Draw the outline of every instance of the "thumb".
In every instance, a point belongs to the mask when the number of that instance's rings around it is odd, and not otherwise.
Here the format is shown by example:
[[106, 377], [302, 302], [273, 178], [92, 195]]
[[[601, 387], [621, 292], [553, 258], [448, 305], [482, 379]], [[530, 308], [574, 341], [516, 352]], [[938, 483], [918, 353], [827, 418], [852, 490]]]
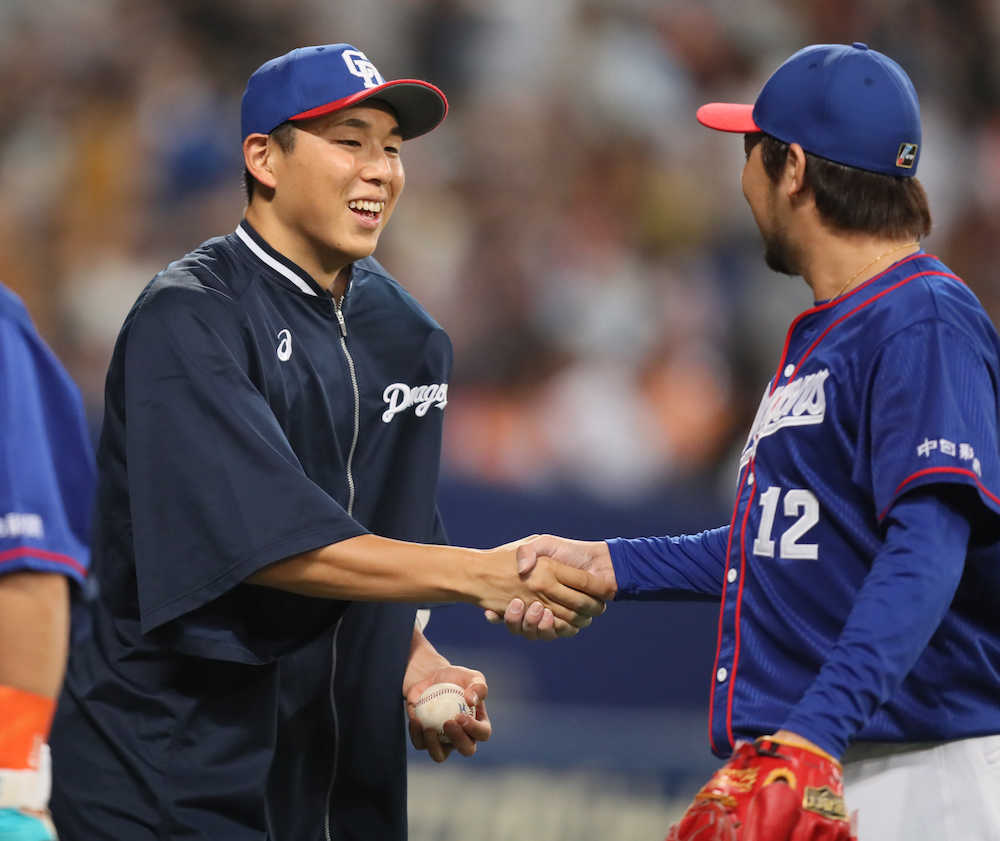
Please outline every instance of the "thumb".
[[540, 554], [536, 547], [536, 541], [531, 543], [523, 545], [516, 550], [517, 569], [518, 575], [524, 575], [530, 572], [535, 566], [537, 559]]
[[519, 546], [516, 551], [517, 566], [518, 574], [523, 575], [529, 572], [535, 567], [538, 557], [555, 557], [559, 550], [559, 540], [548, 535], [534, 536], [528, 541]]

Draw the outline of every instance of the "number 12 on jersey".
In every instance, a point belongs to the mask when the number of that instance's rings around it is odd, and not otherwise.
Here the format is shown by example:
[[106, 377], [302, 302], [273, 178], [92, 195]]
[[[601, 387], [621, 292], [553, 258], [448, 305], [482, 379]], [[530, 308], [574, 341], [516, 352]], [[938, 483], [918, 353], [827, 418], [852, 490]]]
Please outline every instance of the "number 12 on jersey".
[[[814, 494], [806, 489], [790, 489], [784, 492], [783, 512], [786, 517], [798, 517], [779, 537], [779, 558], [791, 560], [818, 560], [818, 543], [803, 543], [799, 541], [819, 520], [819, 503]], [[753, 553], [759, 556], [774, 558], [775, 554], [775, 542], [772, 537], [775, 518], [782, 493], [782, 488], [771, 486], [760, 496], [759, 503], [763, 510], [757, 535], [753, 544]]]

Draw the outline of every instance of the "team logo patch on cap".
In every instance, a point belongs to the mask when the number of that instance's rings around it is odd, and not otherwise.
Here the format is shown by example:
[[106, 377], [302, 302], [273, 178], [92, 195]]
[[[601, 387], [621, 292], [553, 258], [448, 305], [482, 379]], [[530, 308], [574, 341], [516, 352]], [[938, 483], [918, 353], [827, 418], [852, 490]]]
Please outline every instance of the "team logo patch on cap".
[[896, 160], [896, 167], [909, 169], [913, 167], [915, 163], [918, 149], [918, 144], [905, 142], [900, 144]]
[[373, 64], [360, 50], [343, 50], [342, 57], [349, 72], [363, 80], [365, 88], [371, 88], [383, 84], [384, 80]]

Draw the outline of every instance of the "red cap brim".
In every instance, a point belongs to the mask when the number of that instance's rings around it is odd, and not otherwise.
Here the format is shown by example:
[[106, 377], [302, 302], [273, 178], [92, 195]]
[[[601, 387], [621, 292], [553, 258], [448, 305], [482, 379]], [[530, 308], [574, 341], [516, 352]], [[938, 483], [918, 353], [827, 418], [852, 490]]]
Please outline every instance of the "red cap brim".
[[710, 103], [700, 107], [696, 113], [696, 117], [699, 122], [709, 128], [721, 131], [741, 133], [752, 133], [762, 131], [753, 120], [753, 105], [729, 103]]

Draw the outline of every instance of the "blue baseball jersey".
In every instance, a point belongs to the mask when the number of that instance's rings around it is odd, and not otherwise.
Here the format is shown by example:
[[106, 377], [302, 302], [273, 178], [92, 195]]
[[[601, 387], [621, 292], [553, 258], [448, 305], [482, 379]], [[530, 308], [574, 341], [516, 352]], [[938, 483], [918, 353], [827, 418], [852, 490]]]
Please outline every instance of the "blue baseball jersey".
[[[690, 592], [721, 599], [710, 702], [710, 742], [716, 754], [727, 756], [737, 738], [754, 738], [786, 726], [839, 754], [849, 740], [914, 741], [948, 739], [1000, 732], [1000, 505], [1000, 339], [974, 294], [937, 259], [921, 252], [899, 262], [850, 293], [802, 312], [790, 326], [778, 369], [767, 387], [740, 459], [736, 500], [730, 525], [692, 537], [609, 542], [623, 598]], [[898, 519], [912, 523], [909, 535], [923, 534], [924, 547], [895, 543], [890, 525]], [[915, 640], [897, 632], [897, 627], [918, 629]], [[943, 556], [953, 552], [958, 540], [956, 565]]]
[[89, 566], [88, 538], [94, 480], [94, 465], [80, 393], [52, 352], [38, 335], [22, 302], [10, 291], [0, 285], [0, 575], [25, 570], [59, 573], [82, 585]]
[[415, 605], [315, 599], [244, 583], [252, 573], [283, 558], [369, 532], [393, 538], [428, 543], [445, 541], [435, 500], [452, 347], [446, 333], [374, 259], [355, 262], [342, 307], [304, 271], [272, 248], [244, 221], [233, 234], [209, 241], [162, 272], [147, 286], [125, 321], [108, 372], [105, 421], [100, 444], [94, 563], [101, 592], [90, 608], [92, 632], [73, 649], [51, 739], [54, 767], [53, 813], [62, 839], [220, 838], [405, 838], [406, 727], [400, 693], [414, 627]]

